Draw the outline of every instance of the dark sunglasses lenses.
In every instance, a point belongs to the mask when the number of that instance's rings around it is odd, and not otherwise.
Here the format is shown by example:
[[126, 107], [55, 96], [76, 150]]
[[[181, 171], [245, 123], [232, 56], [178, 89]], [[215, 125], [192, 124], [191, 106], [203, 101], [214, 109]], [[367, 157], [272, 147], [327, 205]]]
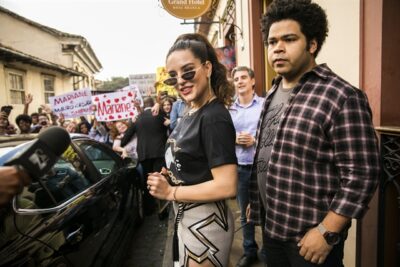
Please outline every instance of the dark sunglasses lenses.
[[177, 78], [173, 77], [175, 78], [169, 78], [163, 81], [163, 83], [169, 86], [172, 86], [176, 85], [177, 81]]
[[188, 80], [186, 81], [191, 80], [194, 78], [196, 72], [197, 71], [193, 70], [191, 71], [190, 71], [183, 73], [181, 77], [183, 78], [181, 79]]
[[[189, 71], [182, 74], [181, 78], [187, 81], [192, 80], [194, 77], [196, 73], [196, 71], [194, 70], [190, 71]], [[177, 77], [173, 77], [166, 79], [163, 83], [170, 86], [175, 86], [177, 83], [178, 82]]]

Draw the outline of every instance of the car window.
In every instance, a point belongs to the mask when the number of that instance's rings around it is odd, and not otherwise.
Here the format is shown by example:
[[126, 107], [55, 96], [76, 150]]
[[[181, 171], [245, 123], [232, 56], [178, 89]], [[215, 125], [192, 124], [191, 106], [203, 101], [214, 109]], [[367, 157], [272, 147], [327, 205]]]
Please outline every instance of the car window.
[[39, 181], [33, 181], [23, 193], [19, 199], [29, 198], [28, 199], [32, 198], [35, 204], [40, 208], [49, 208], [54, 207], [66, 201], [88, 188], [92, 183], [88, 178], [87, 168], [84, 162], [74, 150], [71, 145], [63, 154], [48, 173], [39, 179]]
[[90, 142], [90, 143], [86, 142], [82, 142], [77, 144], [86, 155], [93, 164], [97, 170], [98, 170], [102, 177], [105, 177], [116, 171], [118, 168], [118, 162], [116, 161], [114, 155], [116, 154], [112, 150], [99, 144]]

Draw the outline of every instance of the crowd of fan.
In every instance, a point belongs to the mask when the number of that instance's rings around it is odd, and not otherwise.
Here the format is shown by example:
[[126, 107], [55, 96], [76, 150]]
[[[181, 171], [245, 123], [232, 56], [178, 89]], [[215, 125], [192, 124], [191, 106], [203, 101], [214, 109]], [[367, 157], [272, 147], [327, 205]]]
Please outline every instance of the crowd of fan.
[[[82, 116], [78, 118], [70, 119], [66, 120], [62, 114], [57, 115], [53, 113], [49, 105], [43, 105], [35, 112], [28, 114], [29, 107], [33, 100], [33, 96], [28, 93], [25, 97], [24, 109], [23, 113], [18, 115], [15, 120], [15, 125], [8, 120], [14, 107], [9, 105], [1, 107], [0, 118], [0, 136], [38, 133], [51, 126], [60, 126], [64, 128], [70, 133], [78, 133], [86, 135], [95, 140], [106, 144], [110, 146], [123, 157], [134, 156], [136, 152], [129, 153], [126, 148], [120, 146], [120, 143], [116, 140], [121, 140], [127, 128], [134, 122], [136, 118], [132, 118], [128, 120], [115, 121], [109, 122], [98, 122], [94, 117], [89, 121], [86, 117]], [[153, 115], [157, 115], [159, 112], [163, 112], [165, 118], [164, 125], [171, 130], [175, 127], [177, 121], [183, 115], [182, 100], [176, 101], [176, 98], [167, 94], [167, 92], [162, 92], [157, 96], [156, 103], [152, 108]], [[143, 110], [137, 106], [139, 113]], [[131, 147], [130, 149], [136, 149]]]

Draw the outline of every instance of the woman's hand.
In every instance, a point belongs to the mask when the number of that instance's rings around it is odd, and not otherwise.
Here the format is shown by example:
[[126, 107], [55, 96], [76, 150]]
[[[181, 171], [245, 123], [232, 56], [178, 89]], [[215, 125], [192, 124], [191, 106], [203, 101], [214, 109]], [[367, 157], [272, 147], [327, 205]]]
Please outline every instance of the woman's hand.
[[124, 159], [128, 157], [128, 153], [127, 153], [126, 149], [123, 148], [122, 151], [121, 157]]
[[161, 199], [169, 200], [170, 201], [174, 200], [173, 192], [173, 188], [168, 182], [166, 178], [161, 172], [165, 173], [167, 169], [163, 168], [162, 171], [160, 172], [149, 173], [147, 181], [147, 190], [148, 188], [150, 194], [155, 197]]
[[167, 128], [170, 124], [170, 118], [169, 120], [166, 116], [164, 119], [165, 119], [164, 122], [164, 126], [167, 126]]

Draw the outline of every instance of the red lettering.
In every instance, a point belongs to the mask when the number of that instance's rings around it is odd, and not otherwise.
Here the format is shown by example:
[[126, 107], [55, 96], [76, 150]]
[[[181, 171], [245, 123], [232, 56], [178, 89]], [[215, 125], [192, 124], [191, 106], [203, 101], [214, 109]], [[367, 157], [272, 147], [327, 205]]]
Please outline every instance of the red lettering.
[[107, 105], [107, 103], [105, 102], [97, 103], [97, 112], [98, 116], [102, 116], [112, 114], [127, 112], [131, 109], [131, 104], [129, 103], [125, 103], [113, 104]]

